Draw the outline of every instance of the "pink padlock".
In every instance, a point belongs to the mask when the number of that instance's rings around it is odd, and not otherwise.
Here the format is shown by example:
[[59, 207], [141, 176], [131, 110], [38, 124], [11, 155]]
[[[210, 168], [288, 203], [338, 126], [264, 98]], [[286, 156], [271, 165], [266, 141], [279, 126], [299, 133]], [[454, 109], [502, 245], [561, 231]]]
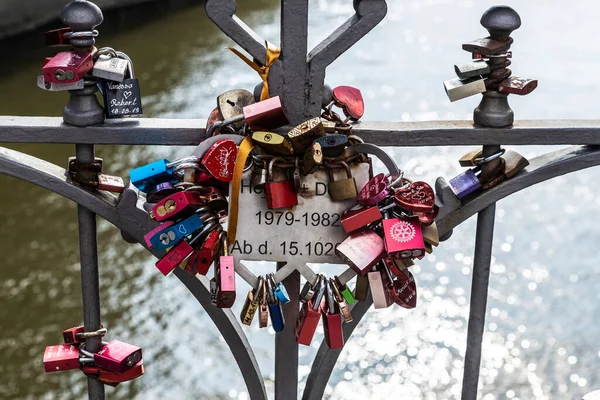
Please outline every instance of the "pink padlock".
[[362, 189], [359, 193], [357, 199], [361, 204], [368, 206], [372, 206], [376, 205], [382, 201], [388, 196], [389, 192], [389, 185], [388, 178], [382, 173], [372, 178]]

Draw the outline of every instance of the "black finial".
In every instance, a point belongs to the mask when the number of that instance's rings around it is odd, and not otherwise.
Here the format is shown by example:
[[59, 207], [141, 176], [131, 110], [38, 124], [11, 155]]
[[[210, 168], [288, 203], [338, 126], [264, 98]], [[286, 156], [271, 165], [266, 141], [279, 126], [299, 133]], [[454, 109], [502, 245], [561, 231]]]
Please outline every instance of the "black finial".
[[[61, 18], [64, 24], [70, 27], [73, 32], [91, 32], [103, 22], [103, 15], [101, 9], [95, 4], [85, 0], [74, 0], [65, 6], [61, 14]], [[71, 38], [71, 45], [79, 47], [90, 47], [94, 45], [95, 41], [91, 33], [90, 36]]]
[[489, 31], [490, 35], [493, 39], [504, 39], [509, 37], [512, 32], [521, 26], [521, 20], [519, 15], [515, 10], [508, 6], [493, 6], [483, 13], [480, 24]]

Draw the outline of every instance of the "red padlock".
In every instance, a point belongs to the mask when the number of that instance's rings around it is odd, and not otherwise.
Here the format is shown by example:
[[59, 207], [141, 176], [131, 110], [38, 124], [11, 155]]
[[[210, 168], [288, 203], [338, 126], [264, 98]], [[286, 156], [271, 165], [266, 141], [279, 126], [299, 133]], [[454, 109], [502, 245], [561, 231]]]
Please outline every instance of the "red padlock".
[[59, 28], [60, 29], [51, 30], [45, 33], [46, 45], [49, 46], [66, 46], [70, 45], [69, 39], [65, 38], [64, 34], [72, 31], [69, 27]]
[[93, 58], [91, 52], [81, 51], [67, 51], [65, 52], [61, 52], [54, 56], [51, 61], [44, 65], [42, 71], [45, 82], [60, 83], [71, 83], [79, 81], [93, 68]]
[[52, 372], [76, 369], [80, 368], [80, 358], [78, 346], [67, 344], [63, 344], [59, 345], [51, 346], [46, 347], [43, 359], [43, 361], [45, 372]]
[[[82, 343], [86, 340], [83, 338], [78, 338], [77, 335], [85, 332], [84, 325], [67, 329], [63, 331], [63, 339], [65, 344], [71, 344]], [[103, 329], [103, 325], [101, 324], [99, 329]], [[101, 330], [98, 334], [104, 335]]]
[[379, 208], [375, 206], [371, 207], [367, 207], [358, 205], [344, 212], [341, 217], [341, 223], [347, 233], [350, 233], [361, 228], [366, 226], [371, 223], [381, 220], [383, 217]]
[[155, 264], [161, 273], [165, 276], [169, 275], [174, 269], [188, 258], [193, 252], [193, 248], [184, 240], [182, 240], [175, 246], [161, 259]]
[[206, 275], [217, 254], [220, 245], [219, 232], [215, 231], [211, 231], [208, 235], [201, 248], [194, 251], [194, 252], [188, 261], [186, 269], [193, 275], [197, 274]]
[[354, 232], [343, 242], [337, 246], [335, 250], [336, 254], [350, 266], [354, 270], [360, 275], [364, 275], [376, 264], [383, 258], [385, 251], [384, 242], [379, 235], [368, 228], [363, 228]]
[[122, 373], [132, 368], [142, 360], [142, 349], [136, 346], [116, 340], [112, 340], [101, 348], [100, 352], [94, 353], [94, 362], [97, 367], [118, 373]]
[[390, 258], [395, 259], [400, 258], [404, 259], [411, 258], [417, 258], [422, 259], [425, 255], [425, 248], [421, 225], [416, 217], [405, 218], [383, 219], [383, 225], [385, 244], [385, 248]]
[[143, 375], [145, 371], [144, 372], [143, 360], [140, 360], [134, 367], [122, 373], [118, 373], [94, 366], [82, 366], [81, 369], [84, 374], [97, 380], [102, 383], [115, 387], [120, 383], [135, 379]]
[[172, 220], [184, 218], [189, 216], [193, 213], [206, 202], [204, 196], [200, 193], [192, 191], [185, 191], [172, 194], [163, 199], [152, 208], [152, 214], [156, 221], [161, 222], [167, 220]]
[[325, 341], [330, 349], [336, 349], [344, 347], [344, 338], [342, 326], [342, 315], [339, 309], [338, 303], [335, 301], [332, 288], [330, 282], [327, 281], [326, 301], [321, 308], [322, 317]]
[[268, 177], [267, 182], [265, 185], [265, 190], [267, 201], [268, 209], [276, 209], [293, 207], [298, 205], [298, 201], [294, 180], [288, 180], [273, 182], [273, 168], [276, 161], [284, 162], [283, 158], [275, 157], [270, 162], [268, 168]]
[[233, 171], [238, 149], [236, 144], [233, 140], [227, 139], [216, 141], [206, 152], [201, 162], [205, 169], [215, 178], [224, 182], [230, 182], [233, 178]]
[[318, 306], [316, 311], [314, 308], [313, 301], [311, 300], [303, 304], [298, 317], [295, 327], [295, 337], [298, 344], [309, 346], [311, 343], [319, 322], [321, 316]]

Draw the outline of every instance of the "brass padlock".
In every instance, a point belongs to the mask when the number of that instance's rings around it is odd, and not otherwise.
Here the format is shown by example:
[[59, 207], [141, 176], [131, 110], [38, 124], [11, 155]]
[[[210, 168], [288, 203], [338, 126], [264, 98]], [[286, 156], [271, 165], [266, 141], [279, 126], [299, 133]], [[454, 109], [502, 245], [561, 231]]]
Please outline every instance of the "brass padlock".
[[286, 138], [281, 135], [275, 133], [258, 131], [253, 133], [252, 138], [260, 148], [261, 147], [268, 152], [280, 155], [289, 156], [293, 154], [293, 150], [291, 144]]
[[483, 150], [480, 148], [481, 149], [477, 149], [470, 151], [464, 155], [459, 159], [459, 164], [463, 167], [467, 167], [476, 166], [475, 160], [478, 158], [481, 158], [483, 154]]
[[341, 161], [340, 163], [343, 167], [346, 173], [347, 178], [336, 181], [334, 179], [333, 169], [330, 167], [333, 165], [327, 165], [330, 180], [328, 185], [329, 195], [333, 201], [342, 201], [350, 199], [355, 199], [358, 195], [355, 179], [353, 176], [347, 163]]
[[529, 161], [524, 157], [517, 152], [512, 150], [508, 150], [502, 157], [505, 161], [504, 175], [509, 179], [516, 175], [519, 172], [529, 165]]
[[288, 134], [288, 138], [296, 155], [303, 155], [311, 145], [314, 140], [325, 135], [325, 130], [320, 118], [321, 117], [317, 117], [304, 122], [291, 130]]
[[439, 234], [437, 226], [435, 222], [434, 222], [430, 225], [426, 226], [422, 226], [422, 232], [423, 238], [425, 243], [430, 245], [433, 246], [438, 246], [440, 242], [439, 238]]
[[321, 145], [320, 143], [314, 142], [311, 147], [308, 148], [304, 156], [303, 163], [302, 174], [305, 176], [314, 173], [319, 166], [323, 164], [323, 157]]

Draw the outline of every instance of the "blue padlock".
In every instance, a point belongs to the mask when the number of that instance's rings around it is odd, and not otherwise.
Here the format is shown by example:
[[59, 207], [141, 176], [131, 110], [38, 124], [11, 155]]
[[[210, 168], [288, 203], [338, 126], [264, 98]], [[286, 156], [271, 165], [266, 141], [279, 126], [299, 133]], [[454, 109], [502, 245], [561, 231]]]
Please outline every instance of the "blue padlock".
[[133, 185], [141, 191], [146, 193], [150, 191], [152, 188], [161, 183], [168, 182], [175, 183], [179, 180], [173, 176], [174, 164], [165, 159], [162, 159], [130, 171], [130, 178]]
[[481, 188], [481, 183], [475, 173], [480, 168], [478, 167], [476, 168], [467, 170], [449, 181], [449, 185], [457, 197], [461, 199], [478, 189]]
[[194, 233], [203, 227], [203, 223], [199, 214], [195, 214], [176, 224], [171, 225], [160, 231], [150, 238], [150, 242], [153, 249], [160, 251], [164, 250], [175, 245], [185, 237]]
[[271, 322], [273, 328], [275, 332], [281, 332], [285, 326], [285, 322], [281, 303], [275, 295], [274, 290], [272, 283], [268, 280], [268, 288], [267, 292], [268, 298], [268, 305]]
[[283, 283], [281, 282], [277, 284], [275, 281], [275, 278], [273, 274], [269, 274], [269, 279], [271, 280], [271, 284], [273, 288], [273, 291], [275, 295], [282, 305], [286, 304], [290, 302], [290, 298], [286, 289]]

